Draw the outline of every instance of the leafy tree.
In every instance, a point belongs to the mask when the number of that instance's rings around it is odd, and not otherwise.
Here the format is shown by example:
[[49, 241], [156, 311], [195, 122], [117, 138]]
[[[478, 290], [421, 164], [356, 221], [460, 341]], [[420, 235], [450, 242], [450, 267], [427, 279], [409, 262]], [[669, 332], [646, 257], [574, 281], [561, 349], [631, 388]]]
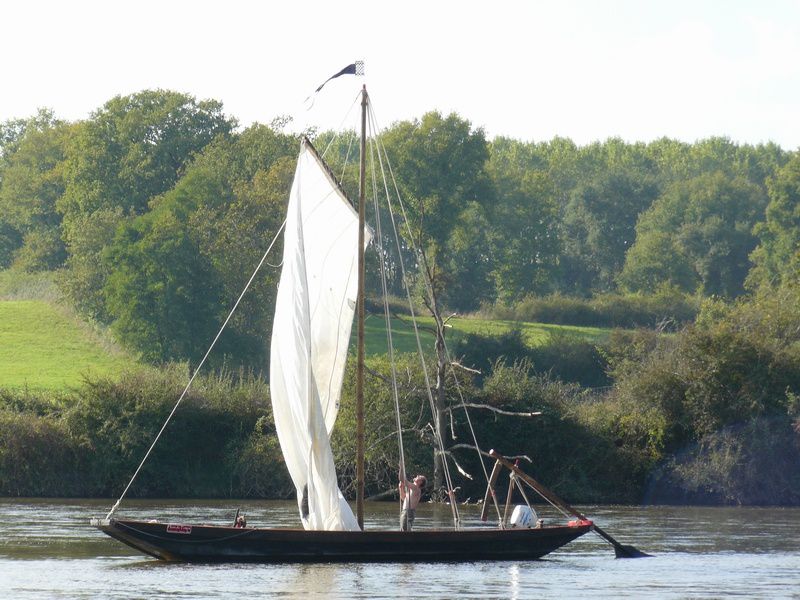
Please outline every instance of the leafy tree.
[[[93, 244], [86, 244], [81, 229], [87, 221], [94, 222], [105, 220], [108, 215], [134, 216], [146, 213], [150, 200], [172, 188], [195, 156], [216, 137], [230, 132], [236, 122], [224, 116], [221, 104], [211, 100], [199, 102], [189, 95], [163, 90], [148, 90], [132, 95], [115, 97], [78, 126], [67, 144], [64, 166], [65, 189], [56, 206], [63, 215], [64, 236], [70, 256], [67, 264], [68, 272], [64, 280], [68, 297], [84, 308], [99, 310], [103, 303], [98, 291], [104, 286], [105, 275], [99, 253], [109, 240], [95, 236]], [[91, 315], [102, 318], [104, 313], [100, 310]]]
[[[647, 287], [657, 280], [678, 286], [685, 291], [691, 292], [692, 279], [687, 276], [689, 269], [694, 273], [700, 292], [706, 295], [715, 294], [730, 298], [742, 294], [744, 281], [750, 266], [748, 256], [757, 243], [752, 231], [755, 225], [762, 218], [766, 204], [766, 196], [760, 188], [739, 177], [732, 179], [718, 172], [674, 184], [642, 215], [637, 225], [637, 238], [620, 277], [621, 284], [633, 291], [654, 291]], [[657, 270], [659, 266], [664, 269], [660, 274]]]
[[26, 133], [29, 129], [38, 130], [43, 130], [54, 125], [57, 121], [52, 110], [44, 108], [39, 108], [35, 114], [27, 118], [20, 118], [10, 119], [0, 124], [0, 174], [5, 166], [4, 161], [15, 152]]
[[[428, 287], [425, 301], [436, 322], [435, 344], [437, 360], [435, 398], [437, 431], [444, 432], [446, 425], [446, 395], [445, 384], [447, 360], [445, 351], [443, 307], [446, 303], [464, 308], [476, 305], [463, 286], [477, 269], [484, 270], [483, 260], [472, 261], [468, 269], [452, 268], [457, 264], [453, 245], [455, 228], [467, 207], [485, 206], [490, 199], [491, 190], [485, 168], [488, 152], [483, 130], [473, 130], [470, 123], [453, 114], [445, 118], [436, 112], [425, 114], [420, 121], [399, 123], [384, 134], [383, 140], [394, 169], [407, 177], [402, 184], [414, 244], [420, 251], [419, 264]], [[444, 474], [441, 455], [435, 453], [434, 486], [440, 494], [443, 489]], [[463, 235], [478, 232], [479, 228], [470, 227], [458, 230]], [[481, 216], [473, 212], [472, 218]]]
[[59, 285], [78, 310], [103, 322], [108, 322], [110, 318], [105, 303], [103, 288], [113, 266], [102, 260], [102, 254], [105, 249], [114, 239], [116, 229], [134, 218], [125, 216], [121, 207], [114, 208], [101, 208], [89, 213], [79, 213], [72, 217], [69, 239], [69, 253], [66, 263], [67, 268], [59, 274]]
[[626, 255], [624, 268], [619, 277], [619, 282], [626, 290], [635, 291], [653, 292], [666, 282], [670, 285], [684, 291], [694, 291], [700, 283], [699, 277], [693, 267], [690, 257], [686, 255], [672, 234], [660, 231], [654, 231], [638, 238]]
[[109, 101], [88, 120], [84, 122], [70, 143], [65, 168], [67, 187], [60, 206], [67, 217], [75, 213], [90, 213], [99, 208], [121, 207], [125, 213], [138, 214], [145, 212], [150, 199], [170, 189], [182, 174], [188, 162], [218, 135], [230, 133], [235, 122], [223, 115], [221, 103], [212, 100], [198, 101], [189, 95], [163, 90], [147, 90], [128, 96], [118, 96]]
[[581, 161], [581, 157], [578, 146], [569, 138], [554, 137], [551, 141], [532, 145], [530, 167], [546, 171], [555, 186], [559, 206], [563, 208], [567, 201], [569, 193], [577, 184], [580, 179], [584, 166]]
[[768, 284], [796, 281], [800, 272], [800, 155], [797, 155], [768, 181], [768, 191], [770, 200], [766, 210], [766, 221], [757, 225], [756, 230], [760, 243], [751, 256], [755, 266], [748, 279], [751, 285]]
[[[262, 126], [255, 126], [234, 137], [217, 140], [204, 151], [172, 190], [151, 201], [152, 210], [120, 227], [111, 246], [104, 252], [102, 265], [109, 273], [104, 292], [110, 319], [123, 340], [151, 360], [200, 359], [282, 222], [293, 170], [296, 141]], [[265, 269], [254, 282], [218, 344], [215, 356], [261, 368], [266, 363], [267, 343], [277, 272]], [[292, 157], [285, 156], [291, 147]]]
[[723, 137], [712, 137], [695, 143], [690, 147], [689, 158], [691, 170], [686, 174], [691, 177], [720, 171], [732, 178], [741, 177], [756, 185], [763, 187], [766, 179], [770, 175], [786, 161], [786, 153], [773, 143], [758, 146], [738, 145]]
[[22, 244], [22, 237], [16, 229], [4, 221], [0, 221], [0, 269], [7, 268], [12, 262], [15, 252]]
[[491, 156], [487, 168], [495, 186], [497, 199], [492, 211], [493, 241], [496, 248], [493, 263], [493, 273], [500, 298], [506, 301], [518, 300], [527, 294], [547, 292], [553, 287], [561, 246], [558, 231], [558, 214], [555, 185], [545, 170], [535, 168], [536, 160], [529, 145], [501, 138], [494, 141], [491, 146]]
[[65, 258], [65, 252], [59, 229], [61, 218], [55, 209], [56, 202], [63, 192], [64, 186], [59, 166], [64, 156], [64, 148], [69, 129], [67, 124], [54, 118], [50, 111], [41, 111], [34, 116], [19, 124], [13, 134], [7, 133], [9, 139], [3, 147], [2, 168], [0, 182], [0, 221], [5, 232], [6, 243], [0, 242], [0, 247], [6, 246], [6, 264], [10, 261], [12, 252], [16, 252], [16, 260], [19, 266], [27, 270], [53, 270], [62, 264]]
[[208, 182], [193, 178], [191, 185], [185, 184], [180, 193], [174, 193], [163, 201], [158, 209], [125, 224], [119, 228], [113, 242], [102, 254], [103, 265], [110, 273], [103, 289], [108, 311], [114, 320], [113, 325], [123, 343], [140, 351], [146, 360], [159, 361], [181, 358], [199, 359], [214, 334], [213, 328], [220, 310], [220, 287], [209, 259], [201, 253], [188, 223], [189, 214], [196, 199], [185, 192], [204, 193], [218, 191]]
[[616, 277], [622, 269], [626, 252], [634, 243], [636, 237], [635, 226], [639, 215], [649, 207], [658, 194], [658, 189], [650, 177], [632, 170], [623, 170], [616, 168], [599, 173], [593, 180], [582, 184], [574, 190], [564, 212], [564, 234], [563, 276], [567, 289], [586, 295], [613, 289]]
[[[437, 299], [464, 308], [477, 306], [476, 300], [462, 293], [461, 284], [475, 272], [459, 270], [460, 279], [456, 279], [452, 233], [459, 225], [459, 218], [472, 202], [485, 207], [491, 199], [491, 190], [485, 167], [489, 152], [482, 129], [473, 130], [471, 124], [454, 113], [444, 118], [439, 112], [430, 112], [417, 121], [398, 123], [384, 134], [383, 139], [395, 172], [404, 174], [400, 183], [408, 212], [415, 245], [425, 253], [425, 267]], [[479, 271], [484, 269], [480, 261], [472, 261], [472, 267]], [[460, 234], [465, 234], [466, 230], [462, 228]]]
[[[279, 230], [285, 215], [287, 201], [294, 173], [298, 145], [296, 137], [281, 134], [262, 126], [254, 126], [230, 142], [226, 141], [209, 148], [192, 168], [192, 172], [200, 172], [222, 179], [231, 188], [226, 202], [206, 202], [199, 206], [189, 221], [203, 253], [209, 257], [222, 287], [221, 297], [230, 305], [238, 297], [271, 241]], [[273, 259], [260, 270], [259, 275], [252, 283], [220, 342], [222, 353], [234, 362], [248, 364], [259, 370], [267, 364], [272, 315], [279, 272]], [[280, 246], [276, 245], [271, 256], [279, 256]], [[242, 157], [249, 157], [240, 167], [236, 166]]]

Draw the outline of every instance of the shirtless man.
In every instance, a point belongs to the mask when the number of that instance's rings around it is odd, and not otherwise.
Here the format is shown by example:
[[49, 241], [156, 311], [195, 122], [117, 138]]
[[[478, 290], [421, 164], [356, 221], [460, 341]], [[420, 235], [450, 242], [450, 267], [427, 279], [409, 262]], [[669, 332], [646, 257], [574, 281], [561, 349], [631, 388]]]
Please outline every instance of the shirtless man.
[[413, 481], [401, 481], [398, 485], [402, 509], [400, 519], [400, 527], [402, 531], [410, 531], [413, 525], [416, 509], [420, 501], [422, 492], [426, 484], [426, 478], [422, 475], [417, 475]]

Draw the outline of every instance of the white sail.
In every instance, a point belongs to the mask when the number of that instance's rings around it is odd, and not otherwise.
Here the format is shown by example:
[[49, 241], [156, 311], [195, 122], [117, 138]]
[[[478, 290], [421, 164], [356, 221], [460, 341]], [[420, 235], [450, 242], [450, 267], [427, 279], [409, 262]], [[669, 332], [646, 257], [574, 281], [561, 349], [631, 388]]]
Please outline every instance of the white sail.
[[275, 425], [287, 467], [297, 490], [302, 521], [305, 529], [358, 530], [358, 523], [338, 487], [329, 437], [337, 415], [357, 293], [358, 217], [310, 144], [304, 142], [301, 148], [289, 201], [284, 239], [283, 264], [277, 297], [271, 344], [270, 385]]

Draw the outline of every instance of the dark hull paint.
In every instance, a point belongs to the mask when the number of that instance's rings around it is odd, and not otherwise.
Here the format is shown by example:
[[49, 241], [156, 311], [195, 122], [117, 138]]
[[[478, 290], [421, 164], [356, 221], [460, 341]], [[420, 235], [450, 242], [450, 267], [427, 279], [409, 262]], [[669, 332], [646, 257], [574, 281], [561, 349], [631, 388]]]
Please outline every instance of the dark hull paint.
[[238, 528], [202, 525], [172, 524], [113, 519], [106, 522], [92, 522], [104, 533], [144, 553], [162, 560], [193, 562], [417, 562], [495, 560], [530, 560], [540, 558], [590, 531], [593, 524], [585, 521], [570, 525], [528, 529], [421, 530], [409, 532], [374, 530], [350, 532], [334, 531], [307, 531], [300, 529], [280, 529]]

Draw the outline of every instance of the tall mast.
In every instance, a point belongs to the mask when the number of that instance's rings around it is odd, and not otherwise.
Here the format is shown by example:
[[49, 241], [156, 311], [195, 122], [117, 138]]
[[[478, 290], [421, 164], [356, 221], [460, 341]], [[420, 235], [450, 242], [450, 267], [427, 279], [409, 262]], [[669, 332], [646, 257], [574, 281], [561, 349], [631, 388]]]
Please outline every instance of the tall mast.
[[362, 89], [361, 116], [359, 197], [358, 210], [359, 217], [358, 240], [358, 303], [357, 363], [356, 384], [356, 473], [357, 495], [357, 521], [360, 528], [364, 530], [365, 455], [364, 397], [363, 392], [364, 358], [365, 284], [365, 258], [364, 253], [365, 231], [365, 195], [366, 135], [366, 116], [368, 97], [365, 84]]

